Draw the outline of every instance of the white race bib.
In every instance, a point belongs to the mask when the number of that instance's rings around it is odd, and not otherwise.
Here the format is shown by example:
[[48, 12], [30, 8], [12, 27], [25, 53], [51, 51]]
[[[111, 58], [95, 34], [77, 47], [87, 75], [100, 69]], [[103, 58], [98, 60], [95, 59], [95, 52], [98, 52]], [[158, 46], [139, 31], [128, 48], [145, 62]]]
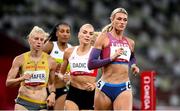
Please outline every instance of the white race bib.
[[24, 75], [25, 74], [30, 74], [33, 76], [29, 79], [24, 81], [26, 82], [24, 83], [45, 83], [46, 81], [46, 74], [45, 70], [42, 70], [38, 71], [25, 71]]
[[84, 59], [84, 58], [80, 60], [75, 60], [71, 61], [70, 66], [71, 66], [71, 70], [72, 72], [79, 71], [91, 73], [92, 71], [88, 69], [87, 65], [88, 63], [88, 59]]
[[97, 88], [101, 90], [105, 83], [105, 82], [100, 79], [101, 80], [98, 80], [96, 84]]
[[122, 54], [123, 55], [116, 57], [120, 59], [124, 59], [128, 61], [129, 61], [131, 53], [130, 49], [127, 47], [121, 47], [115, 46], [111, 46], [110, 49], [110, 56], [114, 55], [116, 51], [120, 49], [120, 48], [124, 48], [122, 49], [124, 50]]

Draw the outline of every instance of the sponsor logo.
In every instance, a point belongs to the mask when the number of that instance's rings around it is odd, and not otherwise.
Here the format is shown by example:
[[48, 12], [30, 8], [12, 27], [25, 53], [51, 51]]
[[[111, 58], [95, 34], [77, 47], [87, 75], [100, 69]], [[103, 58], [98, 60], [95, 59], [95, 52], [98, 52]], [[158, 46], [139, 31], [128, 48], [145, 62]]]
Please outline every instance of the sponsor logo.
[[144, 104], [145, 109], [149, 109], [150, 107], [150, 81], [151, 83], [150, 78], [149, 76], [145, 76], [144, 79], [144, 88], [143, 86], [144, 94], [144, 102], [143, 100]]
[[58, 51], [53, 52], [56, 54], [58, 54]]

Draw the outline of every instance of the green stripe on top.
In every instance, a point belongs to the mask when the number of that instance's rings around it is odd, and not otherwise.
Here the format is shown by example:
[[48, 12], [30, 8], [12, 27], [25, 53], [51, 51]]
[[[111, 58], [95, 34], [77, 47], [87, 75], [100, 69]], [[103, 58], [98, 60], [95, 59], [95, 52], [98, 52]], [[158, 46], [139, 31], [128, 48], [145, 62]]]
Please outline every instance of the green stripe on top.
[[[55, 58], [56, 62], [58, 63], [62, 63], [63, 61], [63, 59], [61, 59]], [[70, 71], [70, 65], [68, 63], [67, 71]]]

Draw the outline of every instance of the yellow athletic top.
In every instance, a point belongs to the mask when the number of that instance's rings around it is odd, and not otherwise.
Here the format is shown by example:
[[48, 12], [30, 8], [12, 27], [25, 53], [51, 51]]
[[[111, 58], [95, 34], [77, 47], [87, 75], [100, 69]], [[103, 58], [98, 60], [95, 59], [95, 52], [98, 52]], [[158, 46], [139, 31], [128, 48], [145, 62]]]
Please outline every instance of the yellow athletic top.
[[49, 76], [49, 68], [48, 59], [49, 55], [43, 52], [42, 51], [41, 59], [36, 63], [30, 59], [30, 51], [23, 54], [24, 58], [24, 62], [21, 69], [21, 77], [24, 74], [32, 74], [32, 77], [30, 79], [26, 80], [20, 84], [22, 85], [37, 86], [37, 85], [44, 86], [46, 87], [48, 82]]

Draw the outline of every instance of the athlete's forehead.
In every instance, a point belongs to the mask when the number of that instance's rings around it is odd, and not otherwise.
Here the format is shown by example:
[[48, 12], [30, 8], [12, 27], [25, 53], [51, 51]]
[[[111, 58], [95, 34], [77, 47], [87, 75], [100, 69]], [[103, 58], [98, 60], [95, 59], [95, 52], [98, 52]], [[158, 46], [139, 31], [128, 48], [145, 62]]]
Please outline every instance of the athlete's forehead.
[[29, 37], [34, 38], [41, 38], [46, 39], [47, 38], [45, 34], [37, 32], [38, 33], [34, 33]]
[[70, 26], [66, 24], [61, 24], [56, 28], [60, 29], [62, 28], [66, 28], [70, 29]]
[[123, 8], [117, 8], [114, 10], [113, 11], [111, 14], [111, 17], [115, 15], [117, 13], [123, 13], [127, 15], [128, 15], [127, 11]]
[[117, 17], [126, 18], [128, 17], [127, 14], [121, 13], [123, 12], [119, 12], [115, 14], [116, 19]]
[[80, 28], [80, 32], [87, 31], [93, 32], [94, 31], [94, 27], [90, 24], [86, 24], [84, 25]]

